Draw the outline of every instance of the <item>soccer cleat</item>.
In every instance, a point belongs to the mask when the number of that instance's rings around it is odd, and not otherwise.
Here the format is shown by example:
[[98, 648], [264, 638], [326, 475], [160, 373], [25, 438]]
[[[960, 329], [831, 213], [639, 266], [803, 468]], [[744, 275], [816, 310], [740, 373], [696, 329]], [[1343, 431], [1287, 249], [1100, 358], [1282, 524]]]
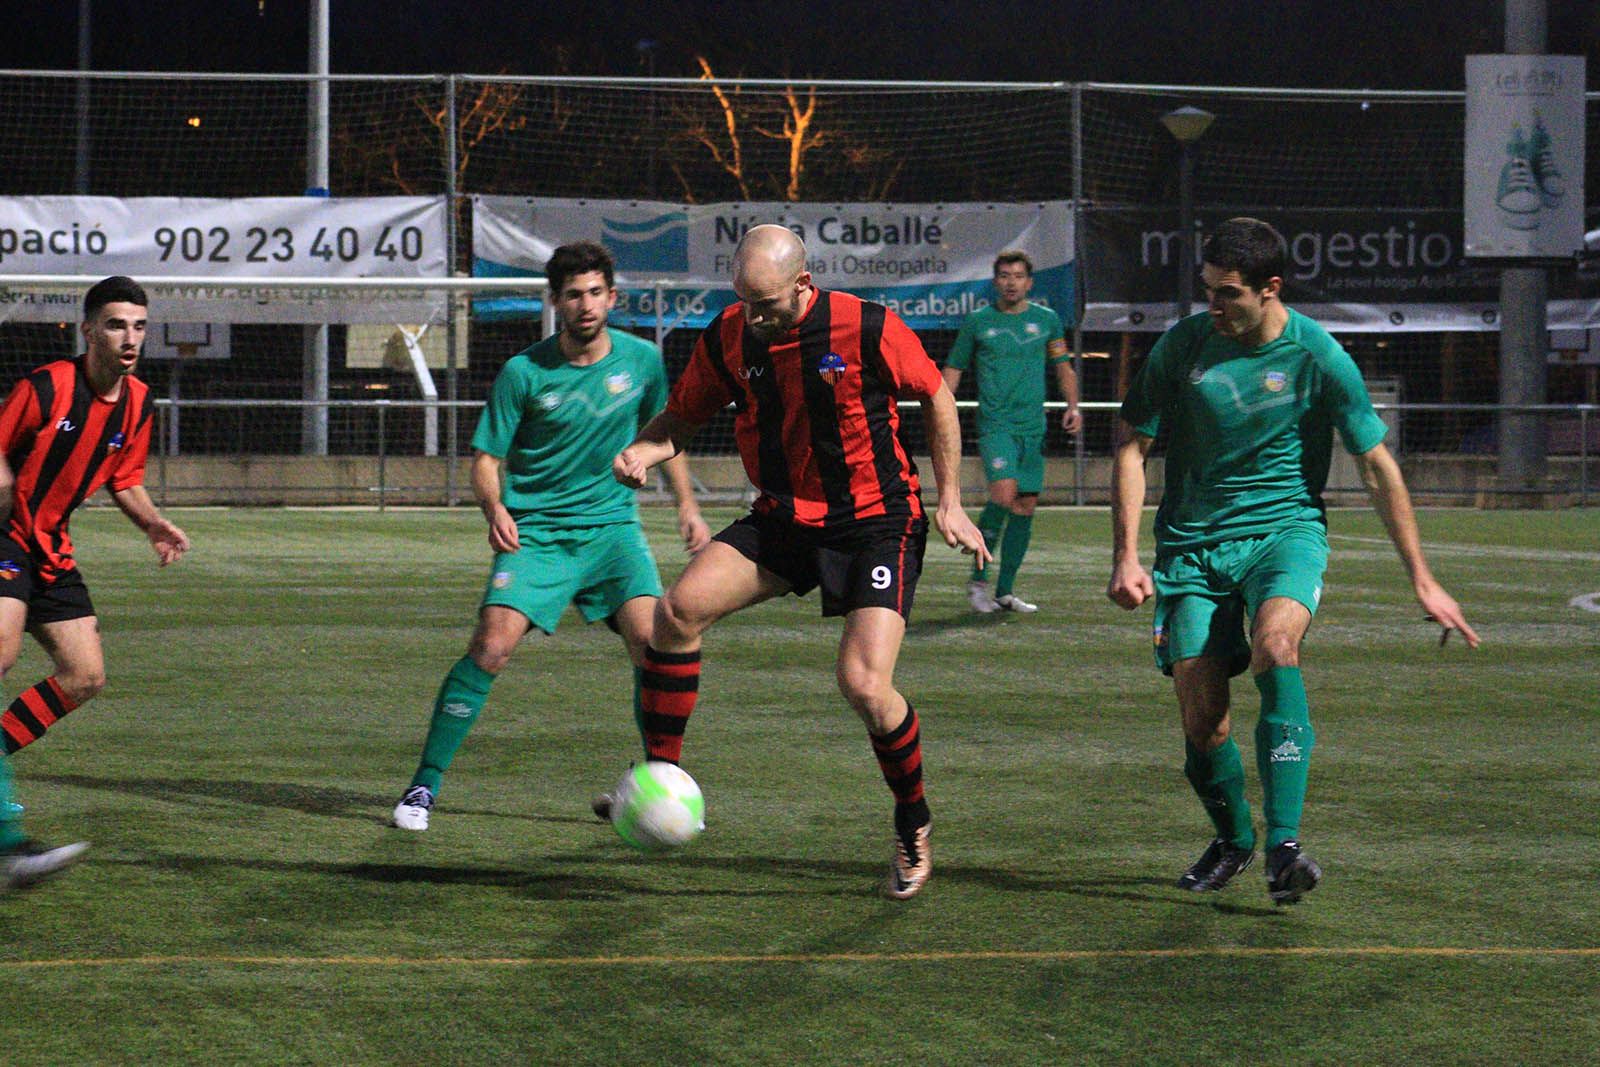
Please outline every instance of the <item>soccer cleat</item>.
[[926, 823], [905, 835], [896, 832], [894, 852], [884, 888], [884, 893], [892, 899], [903, 900], [910, 899], [920, 891], [931, 874], [930, 823]]
[[1322, 876], [1320, 866], [1308, 856], [1304, 854], [1298, 841], [1289, 840], [1271, 849], [1267, 856], [1267, 875], [1269, 894], [1274, 903], [1294, 904], [1319, 884]]
[[1023, 600], [1014, 594], [1005, 594], [996, 598], [996, 603], [999, 608], [1007, 611], [1019, 613], [1034, 613], [1038, 611], [1038, 606]]
[[412, 831], [426, 831], [429, 825], [430, 811], [434, 804], [434, 793], [425, 786], [415, 785], [407, 789], [393, 813], [392, 825], [397, 828]]
[[968, 597], [972, 610], [979, 613], [988, 614], [1000, 610], [1000, 604], [991, 594], [989, 585], [986, 581], [978, 580], [973, 580], [968, 582]]
[[591, 801], [591, 809], [596, 817], [602, 822], [610, 822], [613, 803], [613, 795], [609, 792], [601, 792], [593, 797]]
[[60, 872], [76, 861], [89, 847], [85, 841], [53, 848], [34, 842], [24, 841], [0, 853], [0, 891], [16, 890], [28, 888]]
[[1217, 838], [1212, 840], [1201, 856], [1177, 881], [1176, 887], [1194, 892], [1210, 892], [1220, 890], [1237, 874], [1250, 866], [1254, 858], [1254, 849], [1236, 847], [1225, 839]]

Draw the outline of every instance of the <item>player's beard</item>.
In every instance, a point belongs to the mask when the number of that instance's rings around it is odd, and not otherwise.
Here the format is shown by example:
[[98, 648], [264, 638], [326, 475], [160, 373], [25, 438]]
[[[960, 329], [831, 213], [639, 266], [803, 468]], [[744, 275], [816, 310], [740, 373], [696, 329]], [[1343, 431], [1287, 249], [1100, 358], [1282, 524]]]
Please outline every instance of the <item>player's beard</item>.
[[606, 318], [602, 316], [590, 323], [584, 324], [570, 324], [566, 328], [571, 337], [580, 344], [586, 345], [595, 340], [606, 327]]

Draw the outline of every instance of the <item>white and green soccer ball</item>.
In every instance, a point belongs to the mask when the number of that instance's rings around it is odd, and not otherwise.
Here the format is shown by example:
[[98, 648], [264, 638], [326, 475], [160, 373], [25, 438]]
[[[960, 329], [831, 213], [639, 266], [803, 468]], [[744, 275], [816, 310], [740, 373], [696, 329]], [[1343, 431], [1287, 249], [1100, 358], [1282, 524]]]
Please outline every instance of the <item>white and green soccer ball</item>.
[[653, 760], [634, 765], [622, 778], [613, 793], [611, 820], [616, 831], [625, 842], [644, 852], [660, 852], [684, 845], [704, 830], [704, 801], [700, 788], [689, 774], [673, 763]]

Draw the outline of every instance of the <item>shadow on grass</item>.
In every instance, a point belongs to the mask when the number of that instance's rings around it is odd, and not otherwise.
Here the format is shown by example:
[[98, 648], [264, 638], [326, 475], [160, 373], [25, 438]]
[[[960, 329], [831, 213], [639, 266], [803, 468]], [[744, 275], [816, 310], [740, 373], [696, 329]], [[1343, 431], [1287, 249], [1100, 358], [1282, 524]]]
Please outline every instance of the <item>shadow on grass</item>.
[[919, 635], [938, 635], [954, 631], [984, 629], [1004, 625], [1010, 612], [1000, 611], [988, 614], [965, 611], [955, 615], [942, 618], [921, 618], [909, 624], [906, 630], [906, 636], [913, 639]]

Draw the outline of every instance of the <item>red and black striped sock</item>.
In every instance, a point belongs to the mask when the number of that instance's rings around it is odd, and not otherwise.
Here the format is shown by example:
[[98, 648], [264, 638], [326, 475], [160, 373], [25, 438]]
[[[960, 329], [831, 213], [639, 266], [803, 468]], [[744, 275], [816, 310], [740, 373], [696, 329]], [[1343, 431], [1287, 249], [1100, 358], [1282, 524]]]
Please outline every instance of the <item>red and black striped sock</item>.
[[697, 700], [701, 661], [701, 650], [679, 653], [662, 652], [652, 647], [646, 647], [644, 668], [640, 673], [640, 727], [648, 759], [677, 763], [680, 758], [685, 728]]
[[908, 703], [906, 716], [902, 723], [887, 735], [868, 735], [884, 778], [896, 799], [896, 827], [903, 834], [928, 823], [930, 817], [923, 787], [919, 721], [914, 708]]
[[20, 694], [0, 716], [0, 738], [8, 755], [39, 739], [54, 723], [77, 707], [67, 696], [52, 675]]

